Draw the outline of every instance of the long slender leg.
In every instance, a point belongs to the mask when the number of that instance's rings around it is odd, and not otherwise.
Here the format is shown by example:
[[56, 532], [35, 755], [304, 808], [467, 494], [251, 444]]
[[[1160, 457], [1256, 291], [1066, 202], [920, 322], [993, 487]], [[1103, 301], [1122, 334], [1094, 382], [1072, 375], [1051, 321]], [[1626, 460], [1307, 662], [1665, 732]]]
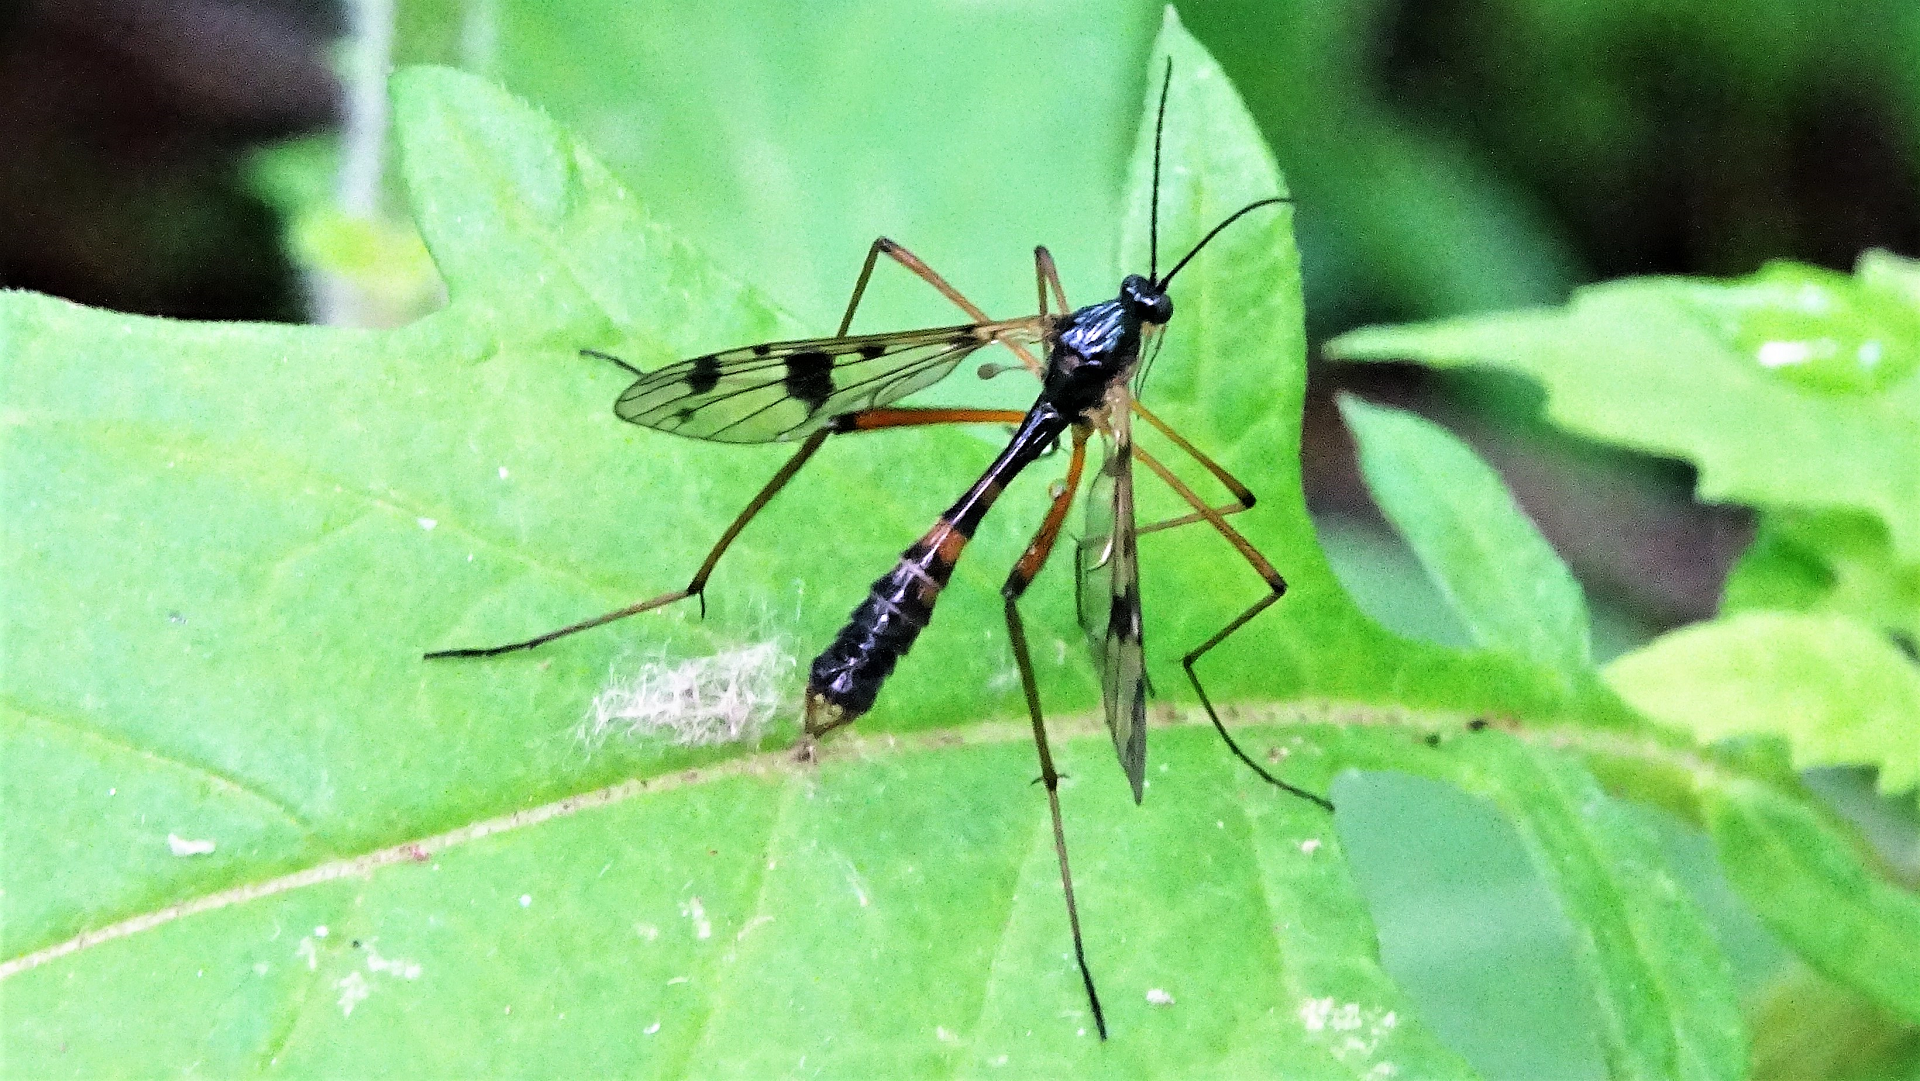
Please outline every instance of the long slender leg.
[[1232, 492], [1243, 510], [1255, 506], [1256, 498], [1253, 492], [1228, 471], [1200, 450], [1163, 420], [1148, 410], [1136, 400], [1131, 401], [1131, 411], [1144, 420], [1200, 464]]
[[1062, 288], [1055, 263], [1049, 250], [1044, 246], [1036, 246], [1035, 253], [1037, 287], [1039, 295], [1039, 313], [1046, 316], [1048, 309], [1048, 289], [1051, 285], [1053, 297], [1057, 300], [1061, 314], [1067, 314], [1071, 309]]
[[[836, 336], [846, 336], [879, 254], [885, 254], [916, 275], [958, 307], [977, 323], [994, 322], [986, 314], [913, 253], [886, 237], [879, 237], [871, 245]], [[1002, 344], [1011, 349], [1028, 369], [1038, 375], [1044, 369], [1022, 343], [1002, 340]]]
[[[1150, 424], [1220, 481], [1235, 497], [1233, 502], [1210, 508], [1214, 514], [1223, 518], [1249, 509], [1255, 505], [1256, 499], [1252, 491], [1230, 473], [1165, 422], [1134, 400], [1131, 404], [1132, 411]], [[1135, 533], [1141, 535], [1207, 520], [1206, 514], [1193, 513], [1140, 527]]]
[[823, 429], [811, 435], [740, 513], [721, 536], [687, 586], [640, 602], [527, 639], [497, 646], [460, 648], [425, 653], [425, 659], [488, 657], [537, 647], [553, 640], [692, 597], [700, 597], [704, 616], [704, 586], [720, 558], [743, 529], [792, 478], [834, 432]]
[[892, 408], [845, 415], [834, 428], [823, 429], [810, 436], [723, 532], [687, 586], [531, 638], [498, 646], [449, 649], [425, 653], [425, 659], [486, 657], [533, 648], [572, 634], [693, 597], [700, 598], [704, 615], [704, 587], [721, 557], [748, 524], [798, 472], [829, 437], [840, 432], [955, 423], [1010, 423], [1019, 421], [1024, 414], [1009, 410], [923, 409]]
[[886, 428], [953, 423], [1018, 424], [1026, 415], [1020, 410], [920, 407], [881, 407], [844, 415], [836, 419], [832, 427], [835, 432], [867, 431]]
[[1244, 752], [1224, 725], [1198, 677], [1195, 665], [1198, 660], [1283, 596], [1287, 588], [1285, 580], [1265, 557], [1216, 510], [1208, 505], [1162, 463], [1135, 444], [1133, 455], [1193, 507], [1197, 515], [1215, 528], [1268, 584], [1270, 591], [1202, 644], [1182, 657], [1182, 665], [1214, 727], [1233, 754], [1266, 781], [1290, 793], [1313, 802], [1331, 812], [1334, 806], [1325, 798], [1276, 778]]
[[1082, 474], [1087, 431], [1076, 426], [1072, 454], [1063, 490], [1055, 496], [1048, 514], [1036, 536], [1010, 574], [1002, 591], [1009, 636], [1030, 716], [1041, 771], [1040, 780], [1047, 793], [1053, 836], [1073, 943], [1075, 957], [1100, 1038], [1107, 1039], [1104, 1015], [1086, 957], [1071, 875], [1058, 792], [1060, 778], [1053, 761], [1043, 719], [1037, 685], [1023, 624], [1018, 612], [1018, 600], [1043, 565], [1058, 536]]

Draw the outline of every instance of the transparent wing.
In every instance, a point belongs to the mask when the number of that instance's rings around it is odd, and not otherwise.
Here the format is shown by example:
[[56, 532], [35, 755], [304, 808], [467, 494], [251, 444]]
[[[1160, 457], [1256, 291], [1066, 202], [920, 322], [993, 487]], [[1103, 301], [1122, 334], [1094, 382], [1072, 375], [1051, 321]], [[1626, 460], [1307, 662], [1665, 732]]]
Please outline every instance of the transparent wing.
[[760, 344], [694, 358], [644, 373], [619, 397], [614, 412], [625, 421], [697, 439], [734, 443], [785, 441], [811, 434], [837, 416], [890, 403], [941, 380], [972, 352], [998, 341], [1037, 342], [1041, 332], [1038, 319]]
[[1146, 693], [1130, 444], [1124, 429], [1102, 443], [1102, 463], [1088, 489], [1086, 530], [1077, 547], [1079, 618], [1088, 638], [1101, 678], [1105, 718], [1137, 803], [1142, 799], [1145, 771]]

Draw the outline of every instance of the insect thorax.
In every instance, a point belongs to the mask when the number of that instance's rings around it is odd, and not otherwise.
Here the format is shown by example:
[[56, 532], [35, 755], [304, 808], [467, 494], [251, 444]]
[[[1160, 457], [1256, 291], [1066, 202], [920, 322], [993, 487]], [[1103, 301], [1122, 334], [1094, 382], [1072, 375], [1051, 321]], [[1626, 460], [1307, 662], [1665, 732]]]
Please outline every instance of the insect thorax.
[[1105, 400], [1107, 387], [1128, 379], [1139, 357], [1142, 322], [1116, 299], [1078, 309], [1062, 324], [1049, 355], [1043, 395], [1065, 415], [1073, 418], [1099, 406]]

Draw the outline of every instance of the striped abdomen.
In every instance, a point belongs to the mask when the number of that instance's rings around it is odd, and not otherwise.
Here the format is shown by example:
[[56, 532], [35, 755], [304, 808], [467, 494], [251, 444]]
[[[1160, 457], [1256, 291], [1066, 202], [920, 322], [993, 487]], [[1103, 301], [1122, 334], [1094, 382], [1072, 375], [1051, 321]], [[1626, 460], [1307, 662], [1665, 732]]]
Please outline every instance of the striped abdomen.
[[878, 579], [832, 643], [811, 665], [807, 699], [808, 727], [815, 731], [849, 722], [870, 709], [882, 685], [931, 618], [933, 609], [967, 539], [943, 517], [933, 530], [903, 553], [895, 567]]
[[1043, 402], [1030, 412], [1002, 454], [926, 535], [907, 549], [892, 570], [874, 582], [866, 599], [856, 608], [831, 645], [812, 663], [806, 698], [806, 730], [815, 734], [856, 719], [871, 708], [884, 682], [933, 616], [933, 609], [968, 539], [1009, 480], [1044, 451], [1069, 421]]

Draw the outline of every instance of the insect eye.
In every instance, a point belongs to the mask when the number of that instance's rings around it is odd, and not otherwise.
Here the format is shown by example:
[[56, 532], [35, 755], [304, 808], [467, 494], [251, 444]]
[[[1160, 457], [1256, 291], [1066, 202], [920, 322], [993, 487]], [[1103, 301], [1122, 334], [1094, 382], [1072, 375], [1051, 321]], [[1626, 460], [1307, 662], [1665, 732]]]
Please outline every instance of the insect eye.
[[1148, 321], [1157, 324], [1165, 324], [1169, 322], [1173, 313], [1173, 307], [1170, 297], [1164, 292], [1153, 298], [1148, 306]]

